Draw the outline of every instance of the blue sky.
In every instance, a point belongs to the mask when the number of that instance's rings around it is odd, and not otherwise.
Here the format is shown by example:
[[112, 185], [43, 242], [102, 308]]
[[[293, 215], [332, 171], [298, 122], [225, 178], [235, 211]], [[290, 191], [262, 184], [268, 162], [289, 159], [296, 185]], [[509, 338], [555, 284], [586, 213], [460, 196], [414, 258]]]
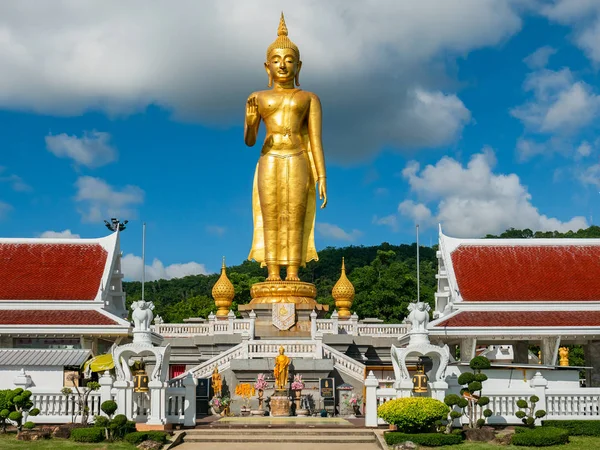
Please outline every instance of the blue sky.
[[224, 254], [230, 264], [240, 263], [248, 254], [252, 235], [251, 184], [261, 145], [245, 147], [242, 126], [245, 100], [252, 91], [265, 89], [264, 52], [275, 37], [280, 10], [285, 9], [290, 38], [299, 46], [303, 63], [300, 86], [319, 95], [324, 106], [323, 133], [328, 175], [328, 207], [317, 212], [316, 247], [414, 242], [414, 225], [419, 222], [424, 245], [436, 241], [438, 222], [449, 236], [476, 237], [510, 228], [575, 230], [600, 221], [600, 177], [598, 123], [600, 112], [600, 2], [580, 0], [535, 1], [435, 0], [416, 2], [380, 1], [374, 9], [366, 2], [225, 1], [178, 2], [176, 10], [169, 2], [90, 2], [76, 7], [71, 2], [15, 3], [0, 4], [0, 127], [4, 141], [0, 157], [0, 235], [6, 237], [66, 236], [97, 237], [107, 234], [102, 221], [115, 215], [130, 222], [121, 242], [129, 278], [138, 278], [141, 271], [141, 222], [147, 222], [147, 260], [150, 279], [216, 271]]

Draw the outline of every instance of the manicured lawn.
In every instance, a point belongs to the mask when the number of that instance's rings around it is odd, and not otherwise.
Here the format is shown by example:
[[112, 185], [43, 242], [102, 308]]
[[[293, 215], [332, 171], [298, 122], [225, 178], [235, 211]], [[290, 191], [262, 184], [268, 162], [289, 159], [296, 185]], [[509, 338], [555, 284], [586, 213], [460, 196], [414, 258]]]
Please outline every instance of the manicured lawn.
[[21, 449], [24, 450], [60, 450], [64, 449], [75, 450], [79, 449], [94, 450], [131, 450], [137, 448], [127, 442], [99, 443], [83, 443], [75, 442], [70, 440], [54, 438], [46, 440], [32, 441], [16, 441], [16, 433], [8, 433], [6, 434], [0, 434], [0, 449], [5, 450]]
[[[568, 444], [549, 447], [538, 447], [504, 446], [498, 444], [486, 443], [472, 443], [468, 442], [458, 445], [435, 447], [436, 449], [443, 450], [501, 450], [505, 449], [536, 450], [550, 449], [561, 450], [591, 450], [600, 449], [600, 437], [590, 437], [572, 436]], [[429, 447], [419, 447], [421, 450]]]

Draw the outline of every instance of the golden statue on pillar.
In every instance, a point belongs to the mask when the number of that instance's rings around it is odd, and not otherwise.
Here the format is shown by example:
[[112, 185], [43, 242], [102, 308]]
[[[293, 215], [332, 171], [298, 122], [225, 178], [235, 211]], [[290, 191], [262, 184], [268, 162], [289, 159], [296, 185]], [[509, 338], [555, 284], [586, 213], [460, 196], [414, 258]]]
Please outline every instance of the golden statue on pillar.
[[219, 397], [221, 396], [222, 388], [222, 380], [221, 375], [220, 375], [218, 370], [218, 366], [215, 366], [215, 367], [212, 374], [212, 385], [213, 391], [215, 396]]
[[[268, 86], [273, 89], [251, 93], [247, 101], [245, 118], [244, 137], [246, 145], [255, 146], [260, 122], [265, 122], [266, 136], [255, 173], [252, 199], [254, 222], [253, 242], [248, 258], [256, 260], [268, 269], [267, 283], [261, 283], [253, 289], [253, 303], [266, 303], [287, 302], [300, 303], [313, 303], [317, 292], [313, 285], [299, 282], [298, 269], [311, 260], [318, 260], [314, 242], [314, 229], [316, 210], [316, 190], [323, 201], [321, 208], [325, 207], [327, 203], [325, 164], [321, 136], [321, 106], [319, 98], [313, 93], [299, 89], [299, 75], [302, 64], [298, 48], [288, 37], [288, 31], [282, 13], [276, 39], [267, 49], [265, 67], [268, 77]], [[281, 267], [286, 267], [285, 283], [281, 281]]]
[[569, 366], [569, 348], [567, 347], [560, 347], [559, 350], [559, 357], [560, 355], [559, 361], [559, 365], [562, 366]]
[[274, 373], [275, 383], [275, 388], [279, 390], [287, 389], [286, 388], [288, 381], [289, 372], [290, 358], [284, 354], [284, 348], [282, 345], [279, 349], [279, 355], [275, 359]]

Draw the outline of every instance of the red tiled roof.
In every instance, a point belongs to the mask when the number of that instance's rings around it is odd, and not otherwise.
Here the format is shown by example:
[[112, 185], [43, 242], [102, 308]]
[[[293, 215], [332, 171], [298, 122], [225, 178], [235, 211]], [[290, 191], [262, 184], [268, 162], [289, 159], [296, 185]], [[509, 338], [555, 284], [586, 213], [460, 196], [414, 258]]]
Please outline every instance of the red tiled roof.
[[540, 312], [526, 311], [464, 311], [436, 325], [435, 328], [452, 327], [562, 327], [585, 326], [596, 326], [600, 327], [600, 311], [544, 311]]
[[585, 301], [600, 300], [600, 246], [586, 245], [534, 246], [530, 245], [510, 246], [461, 245], [451, 253], [452, 263], [461, 296], [466, 301]]
[[118, 325], [118, 323], [97, 311], [82, 310], [0, 310], [0, 325], [102, 325]]
[[93, 300], [97, 295], [108, 254], [100, 244], [50, 244], [0, 243], [0, 300]]

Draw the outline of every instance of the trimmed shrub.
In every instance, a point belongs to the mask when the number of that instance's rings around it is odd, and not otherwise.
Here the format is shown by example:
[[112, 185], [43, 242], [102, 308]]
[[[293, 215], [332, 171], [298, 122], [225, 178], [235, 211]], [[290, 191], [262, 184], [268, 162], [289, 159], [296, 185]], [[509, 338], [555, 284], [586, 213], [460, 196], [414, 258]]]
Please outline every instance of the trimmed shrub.
[[165, 444], [168, 440], [169, 433], [162, 431], [148, 431], [147, 434], [147, 439], [150, 440]]
[[397, 425], [400, 431], [410, 433], [427, 432], [432, 431], [436, 421], [446, 419], [450, 409], [448, 406], [436, 399], [424, 397], [411, 397], [391, 400], [379, 406], [378, 411], [378, 415], [389, 424]]
[[129, 433], [124, 436], [124, 440], [128, 442], [133, 445], [138, 445], [142, 442], [148, 440], [148, 432], [145, 432], [137, 431], [135, 432]]
[[458, 434], [425, 433], [413, 434], [408, 434], [397, 432], [386, 432], [384, 436], [386, 443], [391, 446], [407, 441], [411, 441], [416, 444], [430, 447], [434, 447], [448, 445], [454, 445], [462, 443], [463, 439], [462, 435]]
[[29, 421], [24, 424], [23, 423], [23, 428], [30, 430], [34, 428], [36, 426], [34, 422]]
[[542, 421], [542, 427], [553, 427], [568, 430], [571, 436], [600, 436], [600, 421], [596, 420], [546, 420]]
[[118, 407], [116, 402], [112, 400], [107, 400], [101, 404], [101, 410], [110, 417], [115, 413]]
[[568, 430], [549, 427], [540, 427], [532, 429], [522, 429], [514, 434], [511, 440], [512, 445], [522, 446], [543, 447], [564, 444], [569, 442], [569, 434]]
[[75, 428], [71, 430], [71, 434], [70, 439], [71, 439], [77, 442], [96, 443], [103, 441], [105, 437], [105, 433], [103, 429], [99, 428]]
[[104, 416], [95, 416], [94, 422], [93, 426], [97, 428], [106, 428], [108, 427], [110, 423], [110, 419]]

